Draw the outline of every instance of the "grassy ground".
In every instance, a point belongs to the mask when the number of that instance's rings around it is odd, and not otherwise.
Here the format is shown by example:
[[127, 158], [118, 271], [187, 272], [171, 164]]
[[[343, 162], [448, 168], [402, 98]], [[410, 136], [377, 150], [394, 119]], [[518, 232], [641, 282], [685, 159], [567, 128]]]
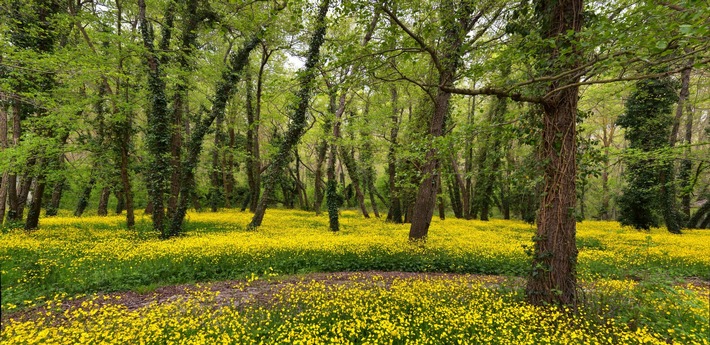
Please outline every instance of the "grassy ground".
[[[87, 325], [86, 339], [68, 338], [71, 327], [79, 327], [84, 321], [78, 313], [65, 316], [67, 343], [97, 343], [101, 331], [131, 327], [148, 330], [163, 324], [163, 330], [145, 338], [163, 344], [172, 333], [166, 323], [178, 322], [183, 339], [231, 340], [226, 343], [290, 342], [286, 329], [312, 328], [312, 334], [302, 329], [299, 333], [305, 341], [308, 334], [338, 343], [348, 339], [371, 343], [406, 343], [407, 339], [439, 344], [443, 338], [493, 342], [495, 336], [513, 343], [545, 343], [544, 339], [567, 339], [557, 343], [588, 343], [594, 338], [606, 343], [644, 343], [642, 339], [707, 344], [708, 319], [707, 289], [687, 288], [684, 282], [691, 276], [696, 281], [710, 281], [710, 231], [686, 231], [681, 237], [656, 229], [644, 234], [611, 222], [586, 222], [578, 224], [579, 274], [584, 286], [587, 314], [571, 317], [556, 314], [556, 310], [539, 310], [522, 304], [520, 291], [503, 292], [469, 283], [403, 280], [391, 286], [402, 286], [399, 290], [369, 282], [342, 286], [341, 290], [305, 283], [266, 306], [208, 308], [199, 298], [211, 298], [209, 293], [176, 302], [158, 304], [135, 310], [96, 308], [74, 310], [97, 314]], [[42, 230], [28, 234], [17, 229], [0, 235], [0, 267], [2, 271], [2, 311], [4, 315], [50, 302], [58, 303], [85, 293], [132, 290], [147, 293], [162, 285], [263, 277], [314, 272], [363, 271], [445, 272], [525, 277], [528, 265], [524, 247], [531, 244], [534, 227], [520, 222], [495, 220], [491, 221], [434, 220], [427, 245], [419, 248], [406, 243], [408, 226], [388, 224], [378, 219], [363, 219], [353, 212], [343, 212], [341, 233], [327, 231], [327, 217], [299, 211], [269, 210], [259, 231], [244, 231], [251, 214], [231, 211], [188, 214], [189, 230], [185, 236], [162, 242], [151, 232], [148, 218], [141, 219], [135, 231], [123, 230], [121, 217], [60, 217], [42, 220]], [[41, 330], [48, 339], [57, 339], [56, 322], [45, 318], [4, 328], [1, 340], [38, 339]], [[367, 316], [370, 307], [400, 331], [368, 329], [374, 321]], [[466, 315], [479, 307], [490, 313], [480, 317], [488, 332], [461, 325], [475, 325]], [[420, 302], [395, 298], [407, 289], [426, 298]], [[334, 301], [328, 309], [317, 309], [319, 298]], [[346, 331], [343, 320], [365, 324]], [[225, 332], [235, 321], [244, 326], [241, 331]], [[176, 321], [157, 319], [173, 313]], [[343, 315], [348, 310], [361, 310], [361, 314]], [[412, 310], [427, 310], [420, 319]], [[508, 320], [486, 325], [486, 320]], [[290, 298], [303, 293], [298, 303]], [[201, 327], [217, 332], [209, 336]], [[233, 338], [212, 337], [226, 333]], [[26, 333], [28, 327], [35, 330], [32, 336]], [[407, 306], [405, 314], [396, 311]], [[403, 314], [409, 321], [398, 321]], [[400, 330], [414, 329], [405, 335]]]

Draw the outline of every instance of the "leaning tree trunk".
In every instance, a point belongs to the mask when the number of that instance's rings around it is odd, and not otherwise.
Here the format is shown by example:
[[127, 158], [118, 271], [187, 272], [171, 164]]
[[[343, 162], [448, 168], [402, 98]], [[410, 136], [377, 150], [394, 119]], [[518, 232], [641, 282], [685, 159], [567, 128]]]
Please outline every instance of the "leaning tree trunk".
[[88, 205], [91, 193], [92, 190], [96, 181], [95, 177], [91, 177], [83, 190], [81, 196], [80, 194], [79, 200], [75, 209], [74, 216], [77, 217], [81, 217], [85, 210]]
[[[438, 85], [451, 87], [455, 80], [461, 57], [461, 47], [468, 32], [461, 23], [467, 21], [473, 13], [473, 6], [466, 6], [456, 9], [452, 1], [444, 1], [440, 9], [441, 16], [445, 17], [442, 22], [442, 28], [445, 38], [441, 45], [441, 50]], [[426, 153], [423, 166], [420, 172], [424, 178], [420, 183], [413, 208], [409, 236], [410, 241], [426, 240], [434, 209], [437, 198], [436, 194], [439, 189], [440, 162], [437, 151], [434, 147], [430, 147]], [[444, 135], [444, 127], [449, 108], [451, 93], [440, 87], [434, 99], [434, 111], [429, 123], [428, 134], [432, 141]]]
[[186, 158], [182, 165], [181, 182], [181, 190], [177, 208], [171, 220], [168, 235], [173, 236], [178, 235], [182, 230], [182, 225], [187, 211], [188, 203], [194, 195], [193, 192], [195, 181], [195, 172], [202, 148], [202, 143], [204, 138], [215, 119], [224, 115], [227, 103], [236, 92], [236, 85], [239, 80], [240, 74], [248, 63], [249, 54], [256, 46], [261, 39], [256, 34], [239, 50], [230, 55], [230, 65], [228, 69], [223, 72], [221, 80], [218, 83], [214, 97], [213, 104], [210, 114], [199, 122], [192, 132], [188, 144]]
[[43, 193], [46, 185], [45, 177], [42, 173], [41, 175], [37, 176], [36, 182], [33, 189], [33, 197], [30, 203], [27, 217], [25, 225], [25, 230], [34, 230], [38, 228], [42, 202]]
[[300, 89], [298, 93], [298, 103], [291, 118], [287, 132], [277, 154], [274, 158], [266, 173], [264, 191], [260, 199], [251, 222], [248, 228], [255, 228], [261, 226], [266, 209], [268, 200], [272, 197], [274, 185], [281, 172], [286, 165], [288, 156], [302, 135], [304, 131], [306, 123], [306, 115], [315, 78], [316, 66], [318, 62], [320, 49], [325, 37], [326, 25], [325, 21], [329, 5], [329, 0], [321, 0], [318, 16], [316, 19], [316, 29], [311, 40], [306, 63], [303, 72], [300, 77]]
[[[534, 250], [531, 274], [526, 285], [526, 294], [529, 302], [536, 305], [552, 304], [561, 305], [577, 305], [577, 296], [576, 263], [577, 265], [576, 228], [574, 213], [576, 202], [576, 123], [578, 96], [578, 86], [569, 86], [579, 81], [579, 77], [566, 77], [551, 83], [549, 90], [554, 92], [544, 103], [542, 146], [543, 159], [546, 163], [544, 174], [544, 190], [539, 211], [537, 232], [534, 238]], [[549, 75], [556, 75], [577, 66], [580, 54], [576, 49], [569, 32], [579, 32], [582, 26], [583, 0], [541, 0], [538, 9], [543, 18], [542, 25], [544, 37], [557, 40], [556, 48], [540, 50], [540, 59], [548, 59], [553, 67], [546, 71]], [[570, 47], [572, 56], [563, 56], [560, 50]], [[553, 91], [565, 85], [565, 89]]]

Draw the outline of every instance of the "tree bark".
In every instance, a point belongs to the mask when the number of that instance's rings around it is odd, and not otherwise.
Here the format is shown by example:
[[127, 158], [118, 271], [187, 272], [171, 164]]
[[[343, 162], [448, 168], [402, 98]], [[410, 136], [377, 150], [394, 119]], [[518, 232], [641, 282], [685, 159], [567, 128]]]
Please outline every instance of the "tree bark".
[[41, 210], [42, 199], [46, 183], [44, 174], [38, 176], [33, 190], [33, 197], [30, 203], [28, 213], [27, 219], [25, 225], [25, 230], [34, 230], [38, 228], [39, 222], [39, 218]]
[[[7, 194], [8, 202], [7, 221], [17, 222], [22, 220], [23, 215], [22, 212], [18, 212], [19, 208], [19, 197], [17, 187], [18, 182], [17, 173], [13, 172], [8, 175]], [[12, 102], [13, 116], [13, 136], [12, 147], [18, 147], [21, 135], [21, 107], [18, 99]]]
[[108, 205], [109, 199], [111, 192], [110, 187], [106, 186], [102, 188], [101, 193], [99, 199], [97, 213], [98, 216], [107, 216], [108, 214]]
[[[172, 119], [167, 109], [168, 105], [166, 91], [166, 85], [161, 67], [162, 62], [155, 51], [151, 26], [147, 19], [145, 0], [138, 0], [140, 28], [143, 44], [147, 51], [145, 57], [148, 74], [148, 89], [150, 97], [150, 106], [147, 116], [148, 120], [146, 141], [149, 154], [149, 166], [150, 174], [147, 183], [149, 198], [153, 207], [152, 212], [153, 228], [163, 238], [170, 237], [164, 224], [165, 216], [165, 195], [168, 190], [170, 174], [170, 150], [171, 128]], [[161, 48], [166, 48], [170, 38], [170, 30], [174, 13], [174, 7], [171, 2], [165, 15], [166, 21], [162, 38]]]
[[[438, 81], [438, 85], [445, 86], [453, 86], [461, 57], [460, 49], [468, 30], [461, 23], [467, 21], [472, 15], [473, 10], [472, 6], [463, 6], [456, 10], [452, 1], [444, 1], [440, 7], [444, 40], [440, 49], [442, 53], [439, 59], [440, 63]], [[439, 168], [440, 163], [436, 149], [432, 147], [427, 150], [421, 172], [423, 178], [418, 189], [413, 210], [409, 235], [410, 241], [419, 241], [426, 240], [436, 201], [436, 195], [439, 188]], [[444, 126], [449, 107], [451, 94], [443, 88], [439, 88], [434, 99], [434, 111], [429, 123], [428, 134], [432, 141], [444, 135]]]
[[[544, 174], [544, 190], [539, 211], [537, 232], [534, 238], [534, 251], [531, 274], [527, 282], [526, 293], [529, 302], [536, 305], [552, 304], [577, 306], [577, 294], [576, 267], [577, 262], [576, 233], [576, 225], [573, 211], [576, 204], [576, 123], [578, 96], [578, 86], [573, 86], [553, 93], [544, 103], [542, 146], [542, 151], [546, 164]], [[543, 37], [555, 39], [557, 43], [554, 48], [541, 49], [540, 58], [551, 62], [551, 67], [546, 73], [554, 75], [578, 66], [580, 53], [576, 49], [568, 32], [579, 32], [582, 26], [583, 0], [542, 0], [537, 4], [542, 20]], [[567, 77], [552, 83], [549, 87], [550, 92], [562, 86], [576, 83], [580, 77]], [[561, 56], [561, 50], [570, 46], [573, 56]]]
[[[250, 196], [249, 208], [251, 212], [254, 212], [260, 196], [261, 183], [260, 178], [261, 170], [261, 164], [259, 156], [259, 136], [258, 132], [259, 128], [256, 111], [253, 106], [252, 93], [252, 81], [249, 69], [245, 72], [246, 102], [247, 125], [246, 142], [246, 149], [247, 157], [246, 164], [247, 174]], [[260, 74], [263, 72], [260, 69]], [[263, 60], [263, 52], [262, 57]]]

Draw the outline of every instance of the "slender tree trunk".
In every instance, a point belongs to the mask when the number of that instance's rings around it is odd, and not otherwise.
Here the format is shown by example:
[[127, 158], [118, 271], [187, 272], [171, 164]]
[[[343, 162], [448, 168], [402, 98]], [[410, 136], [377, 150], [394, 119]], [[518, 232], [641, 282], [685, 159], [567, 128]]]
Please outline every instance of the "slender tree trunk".
[[320, 48], [323, 43], [326, 29], [325, 20], [329, 5], [329, 0], [321, 0], [318, 16], [316, 19], [316, 29], [310, 44], [306, 62], [303, 72], [300, 77], [300, 90], [298, 94], [298, 103], [290, 120], [289, 127], [282, 143], [277, 153], [267, 171], [265, 181], [264, 192], [260, 199], [251, 222], [248, 228], [255, 228], [261, 225], [266, 210], [268, 199], [272, 197], [273, 190], [273, 186], [277, 178], [287, 163], [287, 157], [302, 135], [304, 131], [306, 123], [305, 115], [308, 107], [315, 77], [315, 69], [319, 59]]
[[[366, 218], [370, 218], [369, 214], [364, 202], [364, 193], [363, 193], [360, 181], [359, 170], [350, 152], [342, 145], [340, 147], [340, 156], [346, 167], [348, 174], [350, 177], [355, 193], [356, 199], [363, 215]], [[336, 122], [340, 120], [336, 118]]]
[[[0, 148], [4, 154], [5, 150], [9, 147], [8, 136], [8, 118], [6, 109], [6, 105], [3, 99], [0, 103]], [[9, 173], [6, 169], [2, 174], [2, 180], [0, 184], [0, 226], [3, 224], [5, 216], [6, 208], [6, 201], [7, 201]]]
[[[60, 180], [55, 182], [52, 191], [51, 199], [45, 210], [45, 216], [56, 216], [60, 206], [61, 200], [65, 186], [66, 182], [66, 178], [61, 178]], [[63, 154], [62, 159], [63, 161]]]
[[221, 179], [220, 179], [222, 167], [220, 166], [219, 153], [222, 148], [222, 129], [223, 117], [221, 116], [216, 118], [216, 126], [214, 142], [214, 146], [212, 152], [212, 171], [210, 175], [211, 186], [210, 195], [210, 204], [212, 212], [217, 212], [222, 198]]
[[[537, 232], [534, 238], [534, 250], [531, 274], [527, 282], [526, 293], [528, 301], [536, 305], [551, 304], [576, 306], [577, 296], [576, 266], [577, 262], [576, 233], [576, 224], [573, 211], [576, 203], [576, 123], [578, 95], [578, 86], [572, 86], [556, 92], [546, 100], [544, 104], [542, 146], [543, 159], [546, 163], [544, 174], [544, 189], [539, 211]], [[568, 32], [579, 32], [582, 26], [583, 0], [541, 0], [537, 7], [543, 17], [543, 37], [558, 40], [556, 47], [573, 46]], [[553, 62], [555, 67], [547, 71], [551, 76], [578, 66], [578, 51], [572, 56], [561, 57], [560, 48], [551, 48], [540, 51], [541, 58]], [[559, 87], [576, 83], [580, 77], [568, 77], [552, 83], [548, 89], [553, 90]]]
[[399, 110], [397, 105], [398, 99], [398, 94], [396, 88], [392, 86], [391, 93], [392, 110], [390, 134], [390, 143], [388, 151], [388, 164], [387, 168], [388, 172], [389, 200], [390, 199], [387, 220], [400, 225], [403, 221], [402, 204], [400, 200], [399, 191], [396, 181], [397, 155], [396, 154], [397, 142], [399, 126]]
[[[693, 116], [692, 106], [689, 100], [689, 96], [690, 76], [691, 78], [693, 60], [691, 59], [686, 66], [688, 68], [681, 72], [681, 88], [677, 104], [676, 115], [676, 121], [673, 128], [671, 146], [673, 146], [680, 122], [684, 109], [686, 113], [684, 142], [687, 146], [685, 153], [686, 158], [690, 155], [691, 148]], [[690, 206], [691, 198], [690, 175], [692, 168], [692, 162], [688, 159], [684, 159], [680, 164], [679, 177], [681, 185], [681, 210], [688, 220], [690, 216]]]
[[[9, 221], [16, 222], [21, 221], [23, 216], [22, 212], [18, 212], [19, 208], [19, 197], [17, 187], [18, 181], [17, 174], [13, 172], [8, 175], [7, 191], [8, 204], [7, 219]], [[13, 136], [12, 147], [18, 147], [21, 135], [21, 107], [19, 101], [16, 100], [12, 102], [13, 116]]]
[[250, 198], [249, 207], [251, 212], [254, 212], [260, 196], [260, 173], [261, 163], [259, 158], [258, 145], [259, 145], [257, 116], [253, 106], [252, 95], [252, 82], [251, 75], [248, 68], [245, 74], [246, 100], [247, 127], [246, 140], [246, 145], [247, 159], [246, 164], [248, 185], [249, 185]]
[[202, 148], [202, 142], [212, 123], [218, 118], [223, 117], [228, 100], [233, 97], [236, 91], [236, 85], [239, 80], [239, 76], [248, 63], [249, 54], [256, 46], [260, 40], [259, 36], [254, 36], [239, 50], [230, 54], [229, 68], [222, 73], [222, 77], [216, 88], [213, 101], [212, 109], [207, 117], [198, 122], [191, 134], [188, 144], [186, 158], [182, 165], [180, 196], [177, 209], [171, 220], [168, 235], [173, 236], [178, 235], [182, 230], [182, 226], [189, 202], [194, 196], [195, 172]]
[[[462, 198], [463, 216], [466, 219], [472, 219], [471, 211], [472, 213], [473, 185], [472, 181], [473, 171], [473, 147], [472, 143], [474, 138], [472, 137], [466, 143], [464, 165], [464, 171], [465, 179], [464, 177]], [[475, 120], [475, 113], [476, 97], [472, 95], [470, 109], [468, 113], [468, 127], [473, 128]]]
[[[314, 192], [314, 207], [316, 215], [320, 215], [322, 211], [322, 203], [324, 196], [323, 188], [325, 184], [323, 180], [323, 166], [326, 160], [328, 149], [328, 142], [324, 137], [318, 144], [318, 152], [315, 171]], [[323, 125], [324, 136], [332, 131], [332, 123], [330, 120], [326, 119]]]
[[[327, 166], [326, 202], [329, 218], [329, 227], [331, 231], [339, 231], [339, 219], [338, 215], [339, 203], [336, 189], [337, 187], [335, 168], [335, 154], [336, 148], [335, 144], [331, 144], [329, 154]], [[334, 131], [340, 126], [336, 123], [334, 126]]]
[[[124, 119], [117, 128], [117, 138], [119, 139], [120, 173], [123, 197], [125, 204], [127, 228], [132, 229], [135, 223], [133, 199], [133, 194], [129, 169], [129, 153], [131, 140], [132, 124], [132, 113], [129, 111], [123, 111]], [[116, 29], [119, 36], [122, 35], [123, 20], [122, 19], [122, 8], [121, 1], [116, 1], [117, 12]], [[130, 103], [129, 86], [124, 87], [124, 101], [128, 104]], [[119, 70], [123, 72], [123, 59], [119, 59]], [[116, 92], [119, 93], [121, 85], [120, 78], [117, 83]], [[120, 42], [118, 44], [119, 53], [122, 57], [122, 46]]]

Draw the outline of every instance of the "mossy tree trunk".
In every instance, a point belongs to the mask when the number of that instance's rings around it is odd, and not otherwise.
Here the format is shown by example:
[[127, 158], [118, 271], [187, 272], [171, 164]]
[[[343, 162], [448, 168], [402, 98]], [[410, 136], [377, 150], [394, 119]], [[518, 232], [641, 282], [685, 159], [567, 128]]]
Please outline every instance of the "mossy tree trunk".
[[186, 157], [182, 164], [181, 183], [181, 190], [177, 208], [170, 222], [169, 235], [174, 236], [179, 234], [182, 230], [182, 226], [189, 202], [192, 198], [195, 179], [195, 172], [201, 151], [204, 138], [213, 122], [218, 118], [223, 118], [227, 103], [235, 94], [240, 75], [248, 63], [250, 54], [260, 41], [260, 34], [254, 36], [249, 40], [237, 51], [230, 54], [228, 67], [222, 74], [221, 80], [218, 82], [212, 104], [212, 108], [209, 114], [200, 120], [192, 131], [187, 149]]
[[306, 112], [308, 108], [313, 85], [315, 79], [316, 67], [319, 61], [320, 49], [325, 37], [326, 27], [326, 16], [329, 6], [329, 0], [321, 0], [315, 23], [316, 27], [310, 43], [305, 65], [299, 76], [300, 89], [297, 96], [298, 102], [291, 117], [288, 129], [276, 155], [266, 172], [264, 190], [248, 228], [257, 228], [262, 224], [263, 218], [266, 211], [268, 200], [272, 197], [274, 184], [288, 162], [287, 160], [293, 148], [297, 143], [302, 135], [306, 124]]
[[[537, 231], [534, 240], [534, 251], [532, 261], [532, 269], [526, 287], [526, 295], [529, 302], [536, 305], [569, 305], [576, 306], [577, 298], [576, 264], [577, 264], [576, 227], [574, 212], [576, 201], [576, 122], [578, 97], [578, 86], [569, 86], [579, 81], [579, 76], [569, 76], [550, 83], [548, 89], [552, 91], [564, 86], [569, 87], [554, 92], [544, 103], [542, 146], [543, 159], [546, 163], [544, 177], [544, 190], [539, 210]], [[542, 34], [544, 38], [553, 39], [556, 43], [553, 47], [539, 50], [540, 61], [546, 61], [548, 66], [545, 74], [554, 75], [575, 68], [579, 63], [580, 53], [574, 44], [574, 35], [568, 34], [579, 32], [582, 26], [583, 0], [540, 0], [536, 5], [541, 21]]]

